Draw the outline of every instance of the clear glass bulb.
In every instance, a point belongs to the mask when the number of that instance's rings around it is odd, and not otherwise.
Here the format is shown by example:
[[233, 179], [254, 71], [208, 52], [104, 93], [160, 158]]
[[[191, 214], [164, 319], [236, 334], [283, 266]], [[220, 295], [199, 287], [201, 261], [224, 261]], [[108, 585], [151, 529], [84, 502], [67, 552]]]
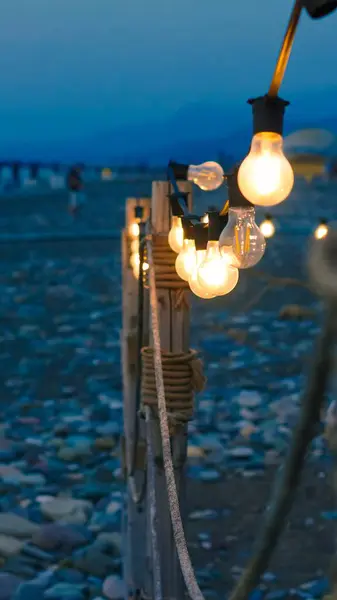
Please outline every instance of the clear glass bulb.
[[238, 172], [238, 185], [243, 195], [253, 204], [264, 206], [272, 206], [280, 203], [287, 198], [291, 191], [294, 183], [294, 177], [293, 170], [289, 162], [283, 153], [283, 140], [281, 135], [270, 132], [263, 132], [257, 134], [253, 137], [250, 152], [241, 165]]
[[172, 216], [172, 222], [170, 231], [168, 237], [168, 241], [170, 246], [173, 251], [179, 254], [183, 248], [184, 235], [184, 231], [182, 225], [182, 221], [180, 217], [176, 216]]
[[275, 227], [273, 222], [270, 217], [266, 217], [264, 221], [260, 224], [260, 230], [261, 232], [265, 238], [269, 238], [273, 236], [275, 232]]
[[205, 257], [198, 268], [197, 274], [198, 282], [203, 289], [214, 296], [226, 293], [226, 288], [229, 276], [228, 269], [229, 265], [227, 260], [222, 257], [220, 253], [218, 241], [208, 241]]
[[207, 213], [201, 218], [201, 222], [205, 224], [209, 224], [209, 215]]
[[205, 258], [206, 254], [206, 250], [196, 250], [196, 259], [194, 267], [191, 274], [189, 278], [189, 283], [191, 291], [197, 296], [204, 299], [210, 299], [216, 297], [213, 295], [208, 291], [199, 283], [198, 276], [198, 269], [201, 264]]
[[221, 234], [219, 240], [220, 251], [223, 256], [227, 256], [232, 266], [243, 269], [253, 267], [260, 261], [264, 254], [266, 245], [265, 240], [260, 230], [255, 221], [255, 208], [230, 208], [228, 215], [228, 222]]
[[194, 240], [184, 239], [183, 248], [176, 258], [175, 265], [176, 270], [180, 278], [186, 281], [188, 281], [190, 275], [195, 265], [196, 259], [196, 253], [195, 242]]
[[133, 221], [129, 226], [129, 236], [133, 239], [138, 238], [140, 232], [139, 223], [135, 221]]
[[199, 186], [202, 190], [207, 191], [211, 191], [216, 189], [221, 186], [223, 182], [224, 174], [222, 167], [218, 163], [211, 161], [196, 165], [189, 165], [187, 178], [194, 183]]
[[314, 235], [317, 240], [322, 239], [328, 234], [328, 227], [326, 223], [321, 223], [316, 229], [314, 233]]

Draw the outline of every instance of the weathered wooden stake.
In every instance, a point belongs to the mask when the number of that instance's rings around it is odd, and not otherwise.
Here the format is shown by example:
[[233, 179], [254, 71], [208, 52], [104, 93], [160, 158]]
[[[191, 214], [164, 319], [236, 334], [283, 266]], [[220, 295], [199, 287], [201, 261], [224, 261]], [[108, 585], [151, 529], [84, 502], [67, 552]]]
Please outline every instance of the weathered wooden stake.
[[[160, 428], [158, 418], [153, 418], [151, 425], [154, 447], [156, 465], [155, 470], [158, 528], [158, 544], [160, 556], [163, 598], [167, 600], [181, 600], [185, 594], [185, 588], [177, 555], [174, 542], [167, 496], [166, 480], [163, 465]], [[189, 309], [184, 302], [180, 308], [175, 307], [176, 294], [174, 290], [158, 289], [160, 331], [162, 350], [172, 352], [189, 351], [189, 334], [190, 318]], [[169, 182], [153, 182], [152, 189], [151, 219], [153, 232], [157, 234], [168, 234], [170, 226]], [[182, 512], [184, 512], [185, 480], [185, 467], [187, 451], [187, 426], [184, 426], [179, 432], [172, 437], [172, 452], [177, 486]], [[150, 530], [149, 499], [147, 505], [147, 567], [144, 594], [144, 598], [153, 598], [153, 583]], [[190, 183], [184, 181], [181, 185], [185, 191], [189, 191], [189, 208], [192, 209], [192, 187]]]
[[[144, 208], [144, 219], [149, 218], [150, 208], [150, 198], [128, 198], [126, 205], [126, 227], [122, 235], [122, 288], [123, 292], [122, 307], [123, 314], [122, 353], [124, 409], [124, 437], [123, 441], [124, 469], [126, 474], [128, 467], [128, 454], [126, 446], [131, 450], [131, 446], [135, 438], [134, 424], [136, 408], [137, 365], [138, 357], [137, 349], [138, 301], [138, 282], [134, 277], [130, 263], [130, 247], [128, 229], [134, 218], [134, 210], [137, 204]], [[145, 499], [137, 505], [133, 502], [130, 488], [128, 485], [126, 496], [124, 539], [124, 578], [126, 585], [126, 592], [133, 597], [143, 588], [145, 568], [145, 545], [146, 523]], [[140, 489], [144, 477], [142, 470], [145, 466], [146, 457], [144, 451], [145, 444], [143, 428], [140, 427], [140, 440], [137, 452], [138, 460], [135, 480]]]

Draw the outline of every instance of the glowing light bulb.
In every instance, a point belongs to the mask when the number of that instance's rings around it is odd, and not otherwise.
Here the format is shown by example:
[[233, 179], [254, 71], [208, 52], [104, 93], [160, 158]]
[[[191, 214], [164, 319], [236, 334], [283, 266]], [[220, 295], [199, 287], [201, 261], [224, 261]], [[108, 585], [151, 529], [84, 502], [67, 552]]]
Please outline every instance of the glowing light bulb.
[[[139, 253], [135, 253], [131, 256], [130, 263], [132, 267], [134, 277], [137, 279], [139, 278], [140, 266], [140, 257]], [[143, 272], [148, 270], [149, 269], [149, 265], [147, 262], [143, 262]]]
[[189, 277], [190, 276], [195, 265], [196, 259], [196, 251], [195, 244], [194, 240], [185, 239], [183, 243], [183, 248], [176, 258], [175, 267], [178, 274], [183, 280], [188, 281]]
[[131, 253], [138, 253], [139, 251], [139, 240], [138, 238], [131, 240]]
[[318, 227], [316, 229], [314, 233], [314, 235], [317, 240], [322, 239], [328, 234], [328, 227], [326, 222], [324, 221], [322, 221]]
[[203, 191], [211, 191], [216, 189], [221, 186], [223, 182], [224, 174], [222, 167], [218, 163], [211, 161], [196, 165], [189, 165], [187, 177], [188, 179], [200, 187]]
[[275, 232], [275, 226], [271, 218], [272, 217], [270, 217], [266, 215], [265, 220], [261, 223], [260, 228], [260, 230], [265, 238], [269, 238], [273, 236]]
[[231, 292], [236, 286], [239, 280], [239, 269], [235, 267], [232, 266], [229, 261], [229, 258], [224, 257], [226, 261], [227, 259], [228, 265], [228, 280], [226, 284], [219, 294], [220, 296], [225, 295]]
[[140, 230], [139, 225], [140, 224], [135, 221], [131, 223], [129, 227], [129, 236], [133, 239], [138, 238], [139, 236]]
[[209, 224], [209, 216], [210, 215], [206, 214], [201, 218], [201, 222], [205, 224]]
[[228, 269], [229, 265], [227, 260], [222, 257], [220, 253], [218, 241], [208, 241], [205, 257], [198, 268], [197, 274], [198, 282], [203, 289], [213, 295], [213, 296], [220, 295], [225, 292], [229, 276]]
[[[136, 279], [139, 279], [140, 266], [139, 264], [134, 267], [133, 268], [133, 274]], [[148, 263], [144, 262], [143, 265], [143, 272], [146, 272], [149, 268], [149, 267]]]
[[181, 218], [176, 216], [172, 216], [172, 225], [168, 237], [168, 241], [170, 246], [173, 251], [179, 254], [183, 248], [184, 236], [184, 230], [183, 230]]
[[194, 267], [191, 274], [189, 278], [189, 283], [191, 291], [197, 296], [204, 299], [211, 299], [216, 296], [212, 294], [199, 283], [198, 276], [198, 269], [201, 264], [205, 258], [206, 254], [206, 250], [196, 250], [196, 259]]
[[254, 208], [230, 208], [228, 215], [228, 222], [221, 234], [219, 240], [220, 251], [222, 255], [227, 257], [232, 266], [243, 269], [252, 267], [260, 261], [264, 254], [266, 245], [265, 240], [260, 230], [255, 221], [255, 212]]
[[294, 177], [293, 170], [289, 162], [283, 154], [283, 140], [281, 135], [270, 132], [263, 132], [255, 135], [252, 141], [250, 152], [241, 165], [238, 172], [238, 185], [243, 195], [253, 204], [264, 206], [272, 206], [280, 203], [287, 198], [291, 191], [294, 183]]
[[130, 259], [130, 264], [132, 268], [133, 268], [138, 265], [139, 267], [140, 260], [140, 256], [138, 251], [133, 253], [132, 252]]

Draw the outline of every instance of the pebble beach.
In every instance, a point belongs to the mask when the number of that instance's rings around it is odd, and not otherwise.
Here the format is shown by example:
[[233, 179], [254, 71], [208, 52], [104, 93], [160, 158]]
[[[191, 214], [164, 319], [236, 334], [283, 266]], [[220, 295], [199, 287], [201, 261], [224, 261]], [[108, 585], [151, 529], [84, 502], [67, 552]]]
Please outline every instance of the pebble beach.
[[[124, 504], [124, 482], [120, 459], [120, 438], [123, 428], [123, 409], [120, 342], [121, 320], [121, 270], [120, 235], [124, 222], [125, 198], [151, 195], [150, 182], [91, 182], [87, 187], [88, 201], [76, 222], [68, 215], [66, 192], [59, 191], [0, 198], [0, 600], [118, 600], [123, 597], [121, 524]], [[186, 531], [193, 564], [206, 599], [224, 599], [244, 568], [260, 526], [277, 469], [288, 449], [321, 320], [322, 305], [307, 280], [306, 257], [313, 230], [320, 218], [332, 219], [337, 189], [335, 184], [300, 184], [283, 207], [275, 207], [276, 235], [268, 243], [265, 257], [255, 269], [245, 272], [232, 295], [210, 301], [192, 300], [191, 345], [202, 353], [208, 382], [206, 390], [197, 398], [194, 418], [189, 427], [189, 450]], [[281, 600], [288, 597], [306, 599], [319, 598], [328, 592], [329, 569], [334, 550], [334, 525], [337, 515], [331, 484], [332, 462], [321, 434], [313, 442], [300, 489], [289, 522], [268, 571], [254, 593], [254, 600]], [[202, 210], [219, 199], [197, 194], [196, 203]]]

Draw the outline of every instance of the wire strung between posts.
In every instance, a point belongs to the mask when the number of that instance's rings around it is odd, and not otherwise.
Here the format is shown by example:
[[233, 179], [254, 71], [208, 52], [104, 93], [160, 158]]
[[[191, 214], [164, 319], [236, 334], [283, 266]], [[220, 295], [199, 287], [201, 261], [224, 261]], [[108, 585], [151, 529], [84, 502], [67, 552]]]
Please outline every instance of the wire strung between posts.
[[154, 269], [154, 265], [151, 240], [149, 239], [147, 243], [147, 252], [149, 267], [150, 304], [151, 310], [152, 329], [154, 349], [154, 358], [155, 372], [158, 400], [159, 419], [162, 443], [164, 468], [166, 480], [168, 497], [173, 533], [180, 564], [185, 583], [189, 594], [192, 600], [205, 600], [197, 582], [189, 554], [188, 550], [180, 511], [172, 458], [168, 419], [166, 407], [161, 352], [161, 345], [159, 325], [158, 306], [158, 301], [156, 287], [156, 277]]

